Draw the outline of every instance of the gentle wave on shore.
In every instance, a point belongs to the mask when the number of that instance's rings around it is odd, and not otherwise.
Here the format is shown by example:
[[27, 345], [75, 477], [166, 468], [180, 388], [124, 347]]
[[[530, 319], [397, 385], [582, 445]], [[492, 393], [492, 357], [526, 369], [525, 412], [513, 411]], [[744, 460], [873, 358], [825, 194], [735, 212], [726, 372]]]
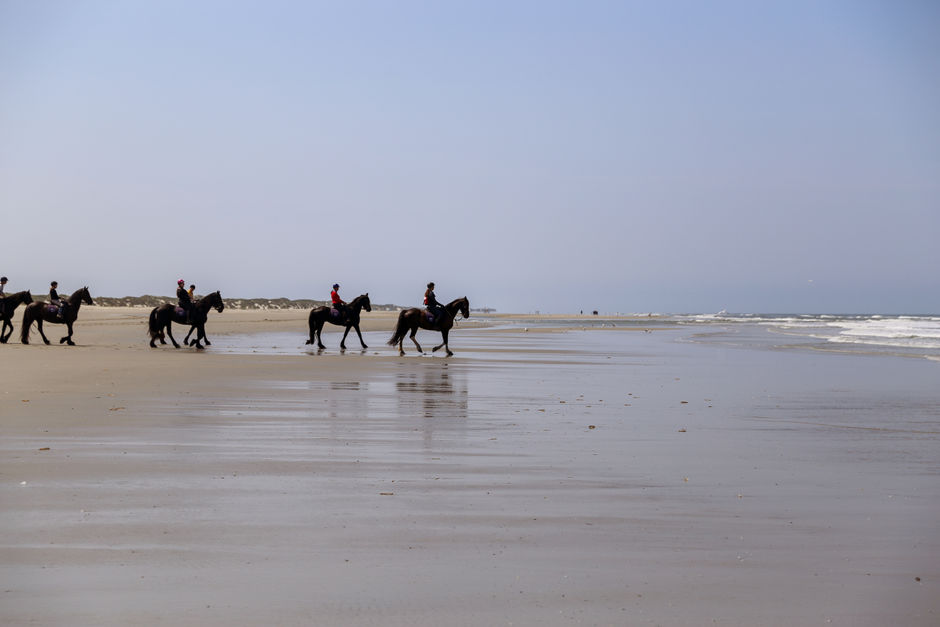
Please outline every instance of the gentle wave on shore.
[[723, 325], [735, 326], [744, 324], [757, 325], [767, 328], [779, 334], [783, 334], [806, 341], [814, 340], [812, 348], [823, 350], [850, 350], [854, 352], [885, 353], [898, 356], [923, 357], [936, 360], [940, 357], [940, 317], [928, 315], [845, 315], [823, 314], [720, 314], [681, 316], [676, 318], [681, 324]]

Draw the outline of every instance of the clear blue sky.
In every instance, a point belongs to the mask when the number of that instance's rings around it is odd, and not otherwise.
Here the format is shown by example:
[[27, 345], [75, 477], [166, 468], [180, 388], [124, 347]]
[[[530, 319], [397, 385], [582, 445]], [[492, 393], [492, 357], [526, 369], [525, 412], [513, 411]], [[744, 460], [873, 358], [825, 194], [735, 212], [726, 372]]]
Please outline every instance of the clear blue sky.
[[327, 297], [335, 280], [348, 298], [368, 290], [376, 303], [418, 304], [426, 281], [435, 280], [442, 301], [462, 296], [503, 311], [706, 312], [940, 312], [940, 3], [931, 1], [617, 2], [137, 2], [0, 0], [0, 272], [11, 278], [9, 289], [43, 288], [55, 277], [65, 292], [87, 284], [95, 295], [171, 294], [179, 277], [227, 297]]

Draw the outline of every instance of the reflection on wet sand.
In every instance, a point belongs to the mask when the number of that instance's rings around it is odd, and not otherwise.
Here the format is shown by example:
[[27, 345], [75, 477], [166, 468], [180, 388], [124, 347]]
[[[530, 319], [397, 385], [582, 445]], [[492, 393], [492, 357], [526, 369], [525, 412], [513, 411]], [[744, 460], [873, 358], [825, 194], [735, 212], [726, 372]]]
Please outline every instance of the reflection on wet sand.
[[402, 415], [422, 415], [427, 418], [441, 417], [467, 419], [468, 393], [466, 376], [461, 373], [453, 375], [445, 363], [442, 367], [435, 364], [426, 364], [416, 371], [411, 369], [399, 373], [395, 384], [399, 408]]

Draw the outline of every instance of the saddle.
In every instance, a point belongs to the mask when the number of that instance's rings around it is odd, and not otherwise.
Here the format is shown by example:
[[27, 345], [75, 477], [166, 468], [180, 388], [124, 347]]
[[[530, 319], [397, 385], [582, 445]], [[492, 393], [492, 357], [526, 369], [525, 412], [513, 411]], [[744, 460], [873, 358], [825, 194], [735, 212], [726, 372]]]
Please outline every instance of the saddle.
[[191, 322], [191, 316], [187, 311], [187, 310], [179, 306], [175, 306], [175, 314], [177, 317], [182, 319], [188, 323]]
[[62, 307], [52, 304], [47, 304], [45, 307], [46, 312], [50, 315], [58, 316], [62, 312]]
[[343, 313], [334, 307], [333, 306], [330, 310], [330, 314], [332, 318], [337, 319], [341, 318]]

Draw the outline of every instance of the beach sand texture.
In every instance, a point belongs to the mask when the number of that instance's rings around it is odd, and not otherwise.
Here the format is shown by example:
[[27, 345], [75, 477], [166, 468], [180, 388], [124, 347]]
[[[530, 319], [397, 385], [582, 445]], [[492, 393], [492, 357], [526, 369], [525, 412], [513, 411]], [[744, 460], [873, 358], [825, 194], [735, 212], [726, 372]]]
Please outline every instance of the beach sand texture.
[[[408, 340], [405, 359], [385, 344], [397, 315], [389, 311], [362, 314], [369, 349], [361, 352], [354, 332], [340, 354], [338, 327], [326, 327], [322, 355], [304, 349], [307, 311], [211, 311], [207, 328], [213, 346], [204, 351], [147, 347], [146, 309], [86, 307], [75, 326], [75, 347], [18, 344], [1, 345], [0, 457], [0, 624], [14, 625], [937, 625], [940, 618], [940, 364], [926, 360], [834, 354], [710, 342], [683, 328], [581, 330], [575, 326], [482, 328], [471, 317], [451, 333], [452, 358], [418, 355]], [[296, 346], [251, 349], [258, 334], [296, 338]], [[429, 349], [440, 336], [422, 330], [418, 339]], [[45, 328], [55, 343], [63, 327]]]

